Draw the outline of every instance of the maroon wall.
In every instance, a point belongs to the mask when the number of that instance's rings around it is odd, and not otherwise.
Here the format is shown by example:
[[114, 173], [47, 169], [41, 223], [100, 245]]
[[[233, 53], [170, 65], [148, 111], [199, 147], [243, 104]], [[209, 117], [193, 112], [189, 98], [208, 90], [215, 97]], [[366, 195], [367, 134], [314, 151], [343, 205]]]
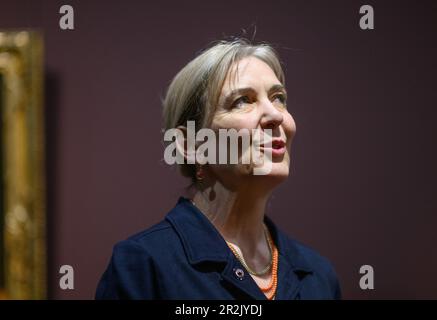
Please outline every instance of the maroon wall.
[[[50, 250], [50, 297], [62, 299], [93, 298], [95, 286], [108, 261], [114, 243], [159, 221], [173, 205], [187, 183], [163, 162], [160, 97], [174, 74], [208, 43], [225, 35], [236, 35], [255, 22], [257, 26], [256, 38], [280, 46], [279, 52], [286, 66], [287, 87], [291, 97], [290, 110], [298, 126], [293, 152], [293, 176], [275, 194], [267, 213], [289, 234], [317, 249], [334, 263], [340, 277], [345, 298], [437, 298], [436, 197], [437, 164], [436, 139], [437, 5], [431, 1], [289, 1], [67, 1], [75, 10], [75, 31], [62, 31], [58, 26], [60, 1], [34, 1], [8, 0], [0, 3], [0, 28], [42, 28], [46, 43], [46, 90]], [[75, 268], [75, 291], [62, 291], [57, 287], [59, 265], [70, 264]], [[372, 3], [375, 10], [375, 31], [362, 31], [358, 26], [359, 6]], [[369, 264], [375, 268], [375, 291], [361, 291], [358, 285], [360, 265]]]

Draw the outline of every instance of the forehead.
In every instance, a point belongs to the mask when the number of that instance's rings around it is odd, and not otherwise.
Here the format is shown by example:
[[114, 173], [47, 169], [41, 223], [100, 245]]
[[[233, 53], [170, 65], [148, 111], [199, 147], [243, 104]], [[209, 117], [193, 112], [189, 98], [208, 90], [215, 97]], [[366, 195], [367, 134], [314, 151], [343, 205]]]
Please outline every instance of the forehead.
[[251, 87], [255, 89], [269, 88], [275, 84], [280, 84], [279, 80], [276, 76], [274, 72], [267, 63], [255, 57], [246, 57], [232, 65], [225, 79], [222, 91], [222, 95], [232, 90], [244, 87]]

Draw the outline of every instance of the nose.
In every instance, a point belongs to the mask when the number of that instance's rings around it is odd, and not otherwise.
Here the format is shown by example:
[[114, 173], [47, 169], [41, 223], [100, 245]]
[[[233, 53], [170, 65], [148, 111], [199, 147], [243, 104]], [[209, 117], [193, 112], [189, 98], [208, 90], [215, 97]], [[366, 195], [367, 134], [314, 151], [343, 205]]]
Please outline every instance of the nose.
[[266, 101], [262, 103], [262, 115], [260, 123], [261, 128], [264, 129], [274, 129], [281, 125], [284, 119], [284, 116], [282, 112], [277, 109], [269, 99], [266, 99]]

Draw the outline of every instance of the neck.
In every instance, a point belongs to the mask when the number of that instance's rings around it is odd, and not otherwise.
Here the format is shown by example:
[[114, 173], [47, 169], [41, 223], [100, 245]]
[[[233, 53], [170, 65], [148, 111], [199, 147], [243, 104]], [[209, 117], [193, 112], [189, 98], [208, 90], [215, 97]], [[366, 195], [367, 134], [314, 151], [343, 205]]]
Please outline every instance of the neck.
[[251, 185], [246, 187], [242, 187], [235, 191], [230, 191], [218, 182], [211, 186], [201, 191], [197, 191], [193, 199], [195, 204], [209, 219], [222, 235], [226, 241], [230, 242], [236, 245], [249, 255], [254, 255], [262, 248], [266, 248], [266, 243], [263, 224], [266, 205], [270, 194], [264, 190], [258, 190]]

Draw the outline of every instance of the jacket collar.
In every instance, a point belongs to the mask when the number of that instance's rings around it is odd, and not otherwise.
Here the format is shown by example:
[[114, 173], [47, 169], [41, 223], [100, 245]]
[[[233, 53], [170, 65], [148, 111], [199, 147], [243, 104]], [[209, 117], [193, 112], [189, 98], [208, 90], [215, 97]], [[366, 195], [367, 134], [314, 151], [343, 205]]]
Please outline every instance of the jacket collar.
[[[223, 263], [224, 269], [222, 275], [236, 285], [241, 287], [241, 284], [231, 274], [236, 266], [233, 256], [224, 239], [215, 227], [203, 213], [186, 198], [180, 197], [177, 204], [168, 214], [166, 218], [173, 226], [180, 238], [189, 262], [194, 265], [204, 262], [210, 262]], [[277, 228], [271, 219], [266, 214], [264, 220], [279, 251], [278, 290], [277, 296], [286, 294], [285, 290], [288, 290], [288, 297], [286, 298], [293, 298], [296, 294], [300, 285], [300, 279], [313, 271], [305, 259], [299, 251], [295, 243], [285, 234]], [[266, 298], [256, 285], [254, 281], [248, 286], [246, 292], [254, 298], [261, 299]], [[291, 287], [292, 292], [289, 291]]]
[[173, 226], [181, 239], [184, 249], [190, 263], [195, 264], [206, 261], [227, 262], [228, 258], [228, 254], [227, 245], [224, 239], [218, 231], [205, 215], [187, 198], [180, 197], [176, 206], [168, 214], [166, 218]]

